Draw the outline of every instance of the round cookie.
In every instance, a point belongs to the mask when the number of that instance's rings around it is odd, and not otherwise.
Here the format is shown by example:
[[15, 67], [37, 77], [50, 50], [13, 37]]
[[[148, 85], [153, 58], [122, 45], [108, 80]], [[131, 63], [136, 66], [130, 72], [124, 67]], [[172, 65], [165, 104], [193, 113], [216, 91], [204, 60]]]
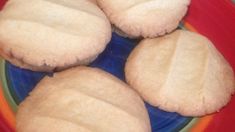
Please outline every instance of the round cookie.
[[177, 28], [180, 21], [186, 13], [189, 3], [190, 5], [190, 0], [160, 0], [162, 1], [156, 0], [101, 0], [97, 0], [98, 5], [101, 7], [108, 17], [111, 22], [130, 37], [154, 37], [168, 33]]
[[161, 37], [153, 39], [146, 39], [140, 42], [140, 43], [134, 50], [128, 58], [125, 68], [125, 73], [127, 81], [147, 102], [166, 111], [173, 112], [177, 112], [185, 116], [200, 116], [218, 111], [228, 103], [235, 89], [234, 74], [232, 69], [228, 63], [208, 39], [198, 34], [187, 31], [177, 30], [171, 34]]
[[29, 0], [9, 0], [0, 14], [0, 55], [12, 63], [20, 67], [37, 71], [49, 71], [58, 70], [78, 65], [84, 65], [89, 63], [95, 59], [104, 49], [111, 38], [111, 25], [103, 12], [98, 7], [95, 0]]
[[72, 68], [56, 74], [52, 77], [45, 77], [30, 94], [20, 105], [16, 116], [17, 128], [17, 132], [49, 132], [53, 131], [58, 132], [63, 132], [67, 131], [72, 132], [151, 132], [150, 123], [147, 112], [145, 108], [144, 103], [137, 93], [135, 92], [126, 84], [110, 74], [96, 68], [80, 67]]

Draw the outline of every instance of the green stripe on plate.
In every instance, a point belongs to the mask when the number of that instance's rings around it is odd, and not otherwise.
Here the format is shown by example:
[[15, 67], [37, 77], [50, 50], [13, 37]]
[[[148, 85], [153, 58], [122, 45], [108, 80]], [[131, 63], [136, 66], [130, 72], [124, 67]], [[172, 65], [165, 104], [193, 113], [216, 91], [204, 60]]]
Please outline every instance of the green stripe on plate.
[[190, 123], [187, 124], [184, 128], [179, 131], [181, 132], [189, 132], [192, 127], [198, 122], [199, 118], [195, 118], [191, 120]]
[[17, 110], [17, 106], [18, 107], [11, 94], [10, 93], [9, 89], [8, 88], [7, 82], [5, 74], [5, 60], [4, 60], [0, 58], [0, 79], [2, 83], [3, 87], [3, 92], [6, 99], [8, 103], [13, 111], [14, 112], [18, 111]]

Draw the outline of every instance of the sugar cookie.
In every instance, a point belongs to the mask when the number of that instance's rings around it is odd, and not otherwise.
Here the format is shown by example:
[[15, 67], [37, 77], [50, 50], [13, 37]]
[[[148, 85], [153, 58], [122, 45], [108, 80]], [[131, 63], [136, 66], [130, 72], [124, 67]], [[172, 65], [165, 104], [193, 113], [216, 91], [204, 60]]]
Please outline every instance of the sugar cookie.
[[17, 121], [17, 132], [63, 132], [67, 131], [72, 132], [151, 132], [150, 123], [147, 112], [145, 108], [144, 103], [137, 93], [132, 90], [129, 86], [110, 74], [96, 68], [80, 67], [72, 68], [56, 74], [52, 77], [45, 77], [36, 87], [26, 99], [21, 103], [16, 117]]
[[189, 3], [190, 5], [190, 0], [97, 0], [98, 5], [102, 8], [112, 23], [125, 33], [131, 37], [154, 37], [168, 33], [175, 29], [178, 25], [180, 21], [186, 13]]
[[20, 67], [30, 69], [36, 71], [51, 71], [71, 67], [77, 65], [82, 65], [87, 64], [94, 60], [104, 49], [111, 38], [111, 27], [109, 22], [103, 12], [99, 9], [94, 0], [29, 0], [9, 0], [4, 8], [0, 13], [0, 55], [12, 63]]
[[146, 39], [140, 42], [140, 43], [134, 50], [129, 57], [125, 68], [125, 72], [127, 81], [133, 88], [137, 90], [144, 99], [151, 104], [167, 111], [179, 113], [186, 116], [200, 116], [218, 111], [229, 102], [231, 96], [234, 92], [235, 87], [233, 70], [229, 64], [208, 39], [198, 34], [187, 31], [178, 30], [173, 33], [165, 36], [153, 39]]

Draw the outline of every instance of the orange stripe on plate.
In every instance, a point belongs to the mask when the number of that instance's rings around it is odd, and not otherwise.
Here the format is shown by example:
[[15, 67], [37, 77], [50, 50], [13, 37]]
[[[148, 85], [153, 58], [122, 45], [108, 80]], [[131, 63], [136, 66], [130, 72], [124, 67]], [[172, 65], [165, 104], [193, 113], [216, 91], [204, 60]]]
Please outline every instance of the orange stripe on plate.
[[212, 120], [214, 116], [215, 115], [210, 115], [203, 117], [200, 119], [199, 120], [191, 129], [190, 132], [202, 132], [206, 129], [208, 125]]
[[194, 32], [198, 32], [197, 31], [192, 25], [185, 21], [182, 23], [184, 23], [184, 27], [189, 30]]
[[0, 82], [0, 112], [2, 113], [3, 117], [9, 125], [11, 128], [15, 130], [16, 126], [15, 115], [8, 104], [5, 98], [4, 97], [2, 89], [2, 85]]

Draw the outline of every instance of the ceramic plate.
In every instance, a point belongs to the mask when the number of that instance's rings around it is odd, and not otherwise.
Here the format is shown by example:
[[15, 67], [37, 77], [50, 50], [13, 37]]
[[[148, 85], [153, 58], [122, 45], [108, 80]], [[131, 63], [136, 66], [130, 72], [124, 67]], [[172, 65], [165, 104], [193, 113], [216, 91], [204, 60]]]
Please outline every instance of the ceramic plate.
[[[235, 6], [233, 5], [231, 0], [193, 0], [188, 13], [180, 27], [186, 30], [189, 30], [200, 33], [208, 37], [235, 69], [235, 40], [234, 42], [235, 34], [235, 20], [230, 18], [235, 18]], [[15, 130], [15, 111], [17, 110], [17, 106], [44, 76], [54, 74], [52, 73], [42, 73], [21, 69], [1, 59], [0, 69], [1, 70], [0, 103], [0, 132], [11, 132]], [[218, 113], [199, 118], [184, 117], [176, 113], [171, 113], [163, 111], [146, 103], [146, 109], [148, 110], [153, 132], [176, 132], [180, 131], [184, 132], [193, 131], [198, 132], [203, 131], [212, 132], [229, 132], [235, 131], [235, 116], [234, 112], [235, 106], [235, 97], [233, 97], [231, 102], [223, 109]], [[90, 66], [93, 67], [97, 67], [106, 71], [125, 81], [124, 76], [124, 70], [123, 70], [126, 59], [139, 40], [134, 40], [121, 37], [114, 33], [113, 34], [112, 39], [106, 49]], [[0, 5], [4, 4], [5, 0], [1, 0]]]

